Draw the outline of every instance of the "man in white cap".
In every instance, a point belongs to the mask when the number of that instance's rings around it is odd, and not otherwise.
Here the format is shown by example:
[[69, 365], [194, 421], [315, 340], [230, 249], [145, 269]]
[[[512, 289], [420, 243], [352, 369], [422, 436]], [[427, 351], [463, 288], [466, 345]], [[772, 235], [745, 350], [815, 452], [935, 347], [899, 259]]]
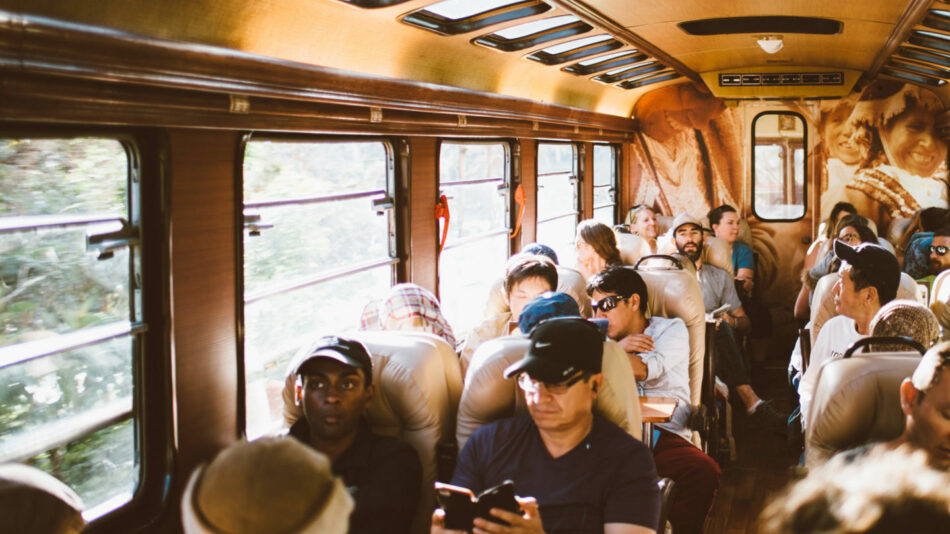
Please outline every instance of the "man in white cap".
[[374, 434], [362, 416], [374, 396], [372, 362], [369, 353], [360, 342], [333, 336], [320, 339], [302, 351], [293, 373], [297, 376], [296, 398], [305, 415], [290, 427], [290, 435], [329, 457], [335, 474], [341, 477], [355, 500], [355, 509], [350, 520], [350, 532], [355, 534], [378, 533], [408, 533], [419, 502], [422, 472], [421, 464], [414, 449], [396, 438]]
[[[531, 497], [519, 499], [521, 514], [495, 509], [490, 510], [493, 517], [507, 522], [509, 526], [494, 523], [485, 518], [475, 518], [474, 532], [490, 532], [494, 534], [533, 533], [576, 533], [643, 534], [656, 532], [660, 505], [656, 471], [648, 447], [593, 411], [593, 404], [603, 380], [601, 369], [604, 335], [596, 325], [581, 318], [557, 317], [541, 322], [531, 332], [531, 343], [525, 356], [508, 367], [504, 373], [507, 378], [515, 378], [525, 397], [528, 413], [484, 426], [475, 432], [460, 454], [452, 483], [470, 489], [476, 494], [511, 479], [517, 494]], [[433, 517], [432, 533], [446, 533], [443, 511], [437, 510]]]
[[727, 304], [730, 309], [721, 316], [722, 320], [716, 331], [715, 356], [716, 375], [741, 399], [753, 423], [758, 426], [784, 432], [787, 418], [775, 409], [770, 402], [760, 398], [751, 386], [751, 382], [735, 337], [735, 332], [749, 333], [751, 325], [738, 296], [733, 278], [725, 270], [702, 261], [705, 241], [702, 225], [698, 219], [685, 212], [677, 216], [672, 223], [671, 230], [678, 251], [692, 260], [696, 266], [702, 291], [705, 310], [709, 313]]
[[185, 534], [263, 534], [277, 532], [292, 534], [344, 534], [348, 532], [350, 512], [353, 508], [353, 501], [342, 481], [331, 474], [330, 459], [292, 438], [263, 438], [253, 442], [239, 441], [221, 452], [209, 464], [198, 467], [190, 478], [182, 497], [182, 521]]

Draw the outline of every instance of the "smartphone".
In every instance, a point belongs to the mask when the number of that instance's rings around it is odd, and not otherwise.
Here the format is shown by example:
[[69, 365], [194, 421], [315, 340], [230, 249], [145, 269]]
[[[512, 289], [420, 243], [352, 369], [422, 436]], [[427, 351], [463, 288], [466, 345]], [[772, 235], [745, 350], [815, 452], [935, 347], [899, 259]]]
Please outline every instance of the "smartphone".
[[474, 518], [478, 517], [507, 526], [509, 524], [491, 515], [489, 511], [493, 508], [498, 508], [520, 514], [520, 506], [515, 498], [514, 483], [508, 480], [499, 485], [484, 491], [476, 497], [470, 489], [439, 482], [435, 483], [436, 494], [440, 505], [445, 510], [445, 525], [446, 529], [472, 531]]

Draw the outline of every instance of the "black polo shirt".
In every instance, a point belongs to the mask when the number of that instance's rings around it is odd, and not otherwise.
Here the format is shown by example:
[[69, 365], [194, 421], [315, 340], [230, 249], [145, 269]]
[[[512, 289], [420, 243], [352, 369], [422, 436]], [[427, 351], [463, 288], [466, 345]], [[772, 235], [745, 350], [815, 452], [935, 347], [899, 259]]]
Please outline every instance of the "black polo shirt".
[[[354, 443], [332, 463], [333, 473], [341, 478], [355, 501], [355, 507], [350, 519], [349, 533], [354, 534], [381, 533], [408, 533], [419, 503], [422, 472], [421, 464], [414, 449], [396, 438], [377, 435], [370, 431], [365, 421], [361, 420]], [[301, 418], [290, 428], [290, 435], [308, 445], [309, 429], [306, 419]]]
[[660, 503], [657, 473], [650, 450], [641, 442], [627, 434], [616, 425], [595, 414], [591, 433], [572, 450], [556, 459], [549, 454], [533, 421], [528, 414], [492, 423], [476, 431], [460, 453], [452, 484], [470, 488], [477, 494], [508, 479], [513, 480], [517, 496], [537, 498], [544, 530], [550, 534], [574, 534], [603, 533], [604, 523], [623, 523], [639, 525], [656, 530], [659, 521]]

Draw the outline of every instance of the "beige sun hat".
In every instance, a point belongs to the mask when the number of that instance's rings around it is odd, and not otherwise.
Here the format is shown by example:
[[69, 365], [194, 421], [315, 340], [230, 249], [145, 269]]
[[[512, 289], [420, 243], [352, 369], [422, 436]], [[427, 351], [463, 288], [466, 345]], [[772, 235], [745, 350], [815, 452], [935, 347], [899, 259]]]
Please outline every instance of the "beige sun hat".
[[42, 534], [58, 534], [79, 532], [85, 524], [81, 512], [83, 508], [82, 501], [74, 491], [54, 477], [38, 469], [25, 465], [12, 463], [0, 465], [0, 532]]
[[280, 438], [264, 438], [251, 442], [241, 441], [224, 450], [209, 464], [198, 467], [190, 478], [182, 498], [182, 520], [185, 534], [343, 534], [347, 532], [353, 501], [341, 480], [332, 475], [330, 459], [293, 438]]

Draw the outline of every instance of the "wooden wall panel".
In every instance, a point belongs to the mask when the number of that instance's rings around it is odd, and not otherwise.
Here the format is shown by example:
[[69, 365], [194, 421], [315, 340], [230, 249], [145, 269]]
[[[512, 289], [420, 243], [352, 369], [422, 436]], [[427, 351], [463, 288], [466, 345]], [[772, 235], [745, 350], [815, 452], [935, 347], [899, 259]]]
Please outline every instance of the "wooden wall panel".
[[516, 142], [520, 143], [521, 159], [521, 181], [526, 193], [526, 206], [522, 224], [522, 244], [530, 243], [536, 240], [536, 226], [537, 207], [536, 184], [536, 141], [529, 139], [522, 139]]
[[239, 377], [236, 312], [237, 300], [235, 279], [237, 270], [234, 186], [237, 134], [191, 130], [175, 130], [170, 132], [172, 308], [172, 341], [177, 407], [179, 492], [196, 465], [207, 460], [238, 437]]
[[593, 145], [590, 143], [581, 143], [582, 150], [581, 152], [583, 159], [581, 167], [582, 171], [578, 177], [581, 181], [582, 189], [582, 194], [581, 198], [582, 206], [582, 221], [593, 217], [594, 194], [593, 191], [594, 180], [593, 175]]
[[410, 267], [411, 281], [438, 294], [437, 260], [438, 238], [438, 226], [435, 220], [435, 207], [438, 194], [437, 153], [438, 145], [436, 139], [431, 137], [412, 137], [410, 141], [410, 174], [411, 178], [410, 203], [411, 216], [410, 223], [410, 256], [412, 260]]

